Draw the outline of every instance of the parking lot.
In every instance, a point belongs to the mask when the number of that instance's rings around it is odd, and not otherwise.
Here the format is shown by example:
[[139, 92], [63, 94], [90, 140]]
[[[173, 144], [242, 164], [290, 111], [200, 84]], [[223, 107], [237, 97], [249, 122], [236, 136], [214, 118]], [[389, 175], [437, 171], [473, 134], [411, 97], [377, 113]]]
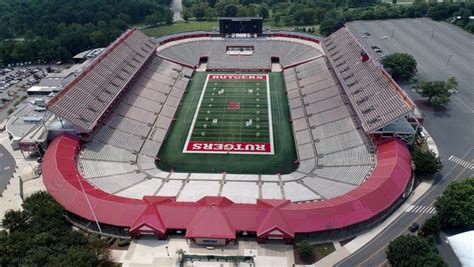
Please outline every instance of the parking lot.
[[[453, 25], [443, 22], [437, 22], [427, 18], [420, 18], [416, 19], [406, 19], [366, 21], [357, 21], [348, 23], [349, 27], [372, 55], [380, 59], [379, 54], [387, 55], [392, 53], [401, 52], [411, 54], [416, 60], [418, 64], [417, 79], [430, 80], [445, 80], [453, 76], [457, 79], [458, 83], [457, 93], [451, 95], [451, 101], [447, 106], [446, 110], [434, 112], [423, 110], [425, 117], [424, 125], [429, 131], [440, 148], [441, 156], [447, 159], [452, 155], [462, 157], [468, 149], [474, 147], [474, 126], [474, 92], [473, 88], [474, 80], [474, 68], [473, 35]], [[423, 97], [412, 89], [408, 84], [401, 84], [407, 93], [417, 104], [425, 102], [427, 98]], [[371, 46], [377, 46], [382, 52], [376, 53]], [[371, 35], [363, 38], [367, 31]]]
[[14, 108], [15, 104], [21, 100], [23, 96], [26, 96], [26, 90], [38, 83], [48, 74], [47, 70], [49, 67], [51, 71], [57, 72], [62, 70], [68, 66], [66, 65], [47, 64], [49, 65], [41, 64], [43, 65], [35, 65], [7, 67], [0, 67], [0, 124], [9, 115], [9, 111]]
[[[471, 34], [453, 25], [442, 22], [436, 22], [427, 18], [421, 18], [417, 19], [401, 19], [377, 21], [358, 21], [348, 23], [349, 27], [357, 36], [373, 55], [380, 58], [380, 55], [387, 55], [392, 53], [401, 52], [408, 53], [415, 57], [418, 64], [418, 71], [417, 78], [427, 80], [446, 80], [452, 76], [456, 77], [459, 84], [458, 89], [459, 93], [453, 97], [453, 104], [457, 106], [467, 113], [474, 113], [474, 91], [470, 89], [474, 81], [474, 65], [473, 38]], [[380, 53], [375, 53], [378, 47]], [[368, 37], [366, 33], [371, 34]]]
[[20, 67], [0, 68], [0, 123], [9, 115], [9, 111], [12, 107], [13, 102], [19, 101], [21, 97], [26, 95], [26, 91], [30, 86], [39, 82], [41, 78], [45, 76], [46, 72], [43, 68], [31, 67]]
[[26, 67], [19, 67], [15, 68], [6, 68], [0, 69], [0, 91], [3, 91], [14, 85], [16, 85], [22, 82], [27, 83], [25, 84], [32, 85], [38, 83], [43, 76], [44, 78], [44, 73], [42, 69], [38, 68]]

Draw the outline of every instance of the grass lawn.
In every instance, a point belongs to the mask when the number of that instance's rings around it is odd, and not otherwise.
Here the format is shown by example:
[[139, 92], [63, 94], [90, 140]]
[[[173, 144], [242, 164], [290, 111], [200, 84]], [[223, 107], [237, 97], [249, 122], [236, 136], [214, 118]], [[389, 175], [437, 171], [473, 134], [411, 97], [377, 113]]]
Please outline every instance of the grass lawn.
[[218, 23], [217, 21], [191, 21], [189, 22], [177, 22], [170, 25], [166, 25], [142, 29], [143, 32], [148, 35], [154, 37], [159, 37], [175, 33], [184, 32], [195, 31], [199, 31], [203, 30], [205, 31], [209, 31], [213, 29], [213, 27], [217, 27]]
[[312, 246], [313, 256], [304, 258], [299, 255], [297, 247], [295, 245], [294, 253], [295, 263], [299, 265], [306, 265], [313, 264], [318, 261], [335, 251], [335, 247], [334, 247], [333, 243], [322, 243], [324, 244], [320, 244], [314, 245]]
[[[158, 27], [143, 28], [142, 31], [146, 34], [153, 37], [159, 37], [172, 34], [181, 32], [198, 31], [211, 31], [214, 27], [218, 28], [218, 21], [190, 21], [188, 22], [177, 22], [170, 25], [156, 26]], [[264, 28], [279, 29], [293, 30], [295, 27], [300, 28], [308, 28], [315, 27], [315, 34], [319, 34], [319, 25], [308, 25], [286, 26], [278, 26], [273, 23], [273, 21], [264, 22]]]
[[335, 251], [335, 247], [334, 247], [333, 243], [326, 243], [322, 244], [318, 244], [314, 246], [317, 260], [319, 260], [325, 257]]
[[[240, 154], [192, 153], [182, 153], [187, 139], [208, 73], [200, 72], [195, 72], [189, 85], [183, 101], [167, 137], [158, 155], [159, 159], [156, 163], [160, 169], [168, 171], [172, 169], [178, 172], [196, 172], [219, 173], [224, 172], [235, 173], [271, 174], [280, 173], [284, 174], [294, 171], [297, 166], [294, 162], [296, 158], [296, 153], [291, 125], [289, 121], [290, 117], [288, 107], [288, 102], [285, 91], [282, 73], [268, 73], [269, 78], [271, 106], [274, 154], [259, 155], [255, 154]], [[226, 119], [221, 115], [217, 121], [215, 127], [222, 127], [222, 119], [229, 120], [233, 122], [225, 128], [237, 130], [236, 125], [244, 125], [249, 118], [237, 119], [232, 116], [226, 116]], [[231, 102], [241, 101], [240, 110], [229, 110], [225, 111], [242, 114], [248, 111], [259, 111], [255, 108], [249, 109], [243, 101], [251, 100], [246, 97], [245, 100], [232, 100]], [[247, 139], [239, 139], [244, 136], [239, 134], [224, 135], [220, 133], [217, 137], [225, 141], [233, 140], [238, 141], [252, 141]], [[196, 141], [204, 131], [204, 137], [215, 138], [208, 127], [205, 131], [201, 128], [197, 132]], [[251, 126], [245, 132], [255, 134], [257, 117], [255, 117]], [[268, 140], [268, 131], [262, 131], [259, 138], [263, 141]], [[236, 97], [241, 99], [242, 95], [236, 95], [230, 88], [237, 89], [230, 84], [226, 92], [232, 93]], [[213, 119], [211, 115], [206, 126], [211, 128]], [[261, 108], [261, 116], [260, 120], [264, 120], [263, 102]], [[207, 113], [205, 113], [204, 120], [199, 122], [202, 127]], [[207, 106], [204, 112], [208, 110], [209, 103], [206, 102]], [[249, 89], [244, 88], [248, 95]], [[219, 101], [216, 96], [214, 102]], [[203, 116], [199, 115], [200, 121]], [[264, 128], [263, 123], [260, 129]], [[209, 101], [211, 96], [207, 97]]]

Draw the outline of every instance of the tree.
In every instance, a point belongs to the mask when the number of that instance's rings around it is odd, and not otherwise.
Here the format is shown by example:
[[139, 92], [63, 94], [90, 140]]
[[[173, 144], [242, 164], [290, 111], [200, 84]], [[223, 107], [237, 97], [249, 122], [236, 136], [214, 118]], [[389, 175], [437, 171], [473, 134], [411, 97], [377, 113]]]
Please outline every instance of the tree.
[[458, 84], [458, 83], [455, 77], [453, 76], [449, 78], [445, 83], [445, 85], [448, 90], [449, 93], [449, 90], [455, 90], [457, 88]]
[[438, 215], [435, 215], [425, 221], [420, 230], [420, 235], [424, 237], [428, 237], [431, 236], [438, 240], [439, 236], [441, 230], [441, 226], [440, 222], [439, 217]]
[[434, 106], [432, 107], [438, 108], [450, 102], [450, 96], [451, 92], [457, 88], [457, 84], [456, 78], [452, 77], [445, 81], [429, 81], [431, 82], [423, 81], [419, 81], [418, 84], [422, 91], [421, 93], [423, 97], [428, 97], [428, 101]]
[[205, 9], [200, 6], [197, 6], [192, 9], [193, 16], [198, 20], [202, 20], [204, 18], [206, 13]]
[[176, 253], [178, 256], [180, 260], [186, 252], [184, 249], [180, 248], [176, 250]]
[[224, 5], [223, 13], [225, 17], [236, 17], [239, 11], [239, 9], [237, 5], [233, 4], [229, 4], [225, 6]]
[[207, 11], [207, 10], [209, 7], [207, 3], [206, 3], [200, 2], [202, 3], [196, 3], [192, 5], [191, 10], [192, 13], [194, 17], [198, 20], [202, 20], [205, 18]]
[[421, 94], [425, 97], [428, 97], [428, 101], [431, 102], [432, 98], [438, 96], [442, 95], [446, 93], [444, 89], [444, 82], [442, 81], [436, 81], [430, 82], [422, 80], [418, 80], [418, 87], [422, 90]]
[[81, 232], [73, 230], [70, 224], [67, 223], [64, 217], [65, 212], [59, 204], [53, 200], [49, 194], [45, 192], [40, 192], [32, 195], [26, 199], [22, 205], [22, 210], [7, 213], [3, 221], [3, 226], [9, 230], [7, 235], [5, 231], [0, 232], [0, 266], [110, 266], [114, 266], [110, 259], [110, 252], [104, 241], [100, 239], [88, 238]]
[[[75, 1], [54, 0], [50, 1], [36, 1], [32, 0], [16, 1], [0, 0], [1, 13], [0, 38], [0, 64], [4, 64], [37, 60], [47, 60], [58, 59], [62, 56], [64, 61], [69, 61], [73, 55], [79, 52], [96, 47], [97, 42], [106, 46], [121, 33], [132, 25], [145, 22], [145, 18], [156, 23], [172, 23], [172, 13], [169, 8], [170, 0], [140, 0], [136, 1], [116, 0], [113, 5], [107, 0], [99, 0], [87, 1], [83, 0]], [[2, 39], [15, 38], [24, 38], [23, 42], [7, 42]], [[61, 47], [66, 48], [70, 53], [68, 58], [63, 58], [68, 55]], [[3, 50], [4, 46], [8, 46], [8, 51]]]
[[435, 109], [438, 109], [450, 102], [450, 99], [448, 95], [444, 95], [440, 96], [437, 96], [432, 98], [431, 102], [430, 102]]
[[301, 12], [301, 23], [305, 25], [309, 25], [314, 24], [316, 17], [316, 13], [315, 9], [306, 9]]
[[189, 9], [185, 8], [182, 12], [182, 16], [184, 21], [188, 22], [190, 17], [191, 17], [191, 15]]
[[3, 25], [0, 25], [0, 41], [6, 39], [12, 38], [13, 36], [13, 35], [10, 28], [5, 25], [1, 24]]
[[97, 47], [102, 47], [107, 46], [109, 41], [106, 35], [103, 31], [97, 30], [98, 31], [94, 31], [89, 34], [89, 37], [93, 43], [94, 46]]
[[414, 163], [415, 167], [415, 174], [422, 176], [432, 175], [438, 172], [442, 169], [442, 163], [440, 157], [438, 156], [431, 150], [427, 151], [421, 149], [417, 147], [415, 147], [412, 153], [412, 159]]
[[437, 253], [437, 251], [433, 244], [431, 244], [426, 240], [422, 238], [412, 235], [405, 235], [399, 237], [392, 241], [390, 243], [386, 251], [387, 258], [392, 266], [407, 266], [405, 267], [414, 266], [448, 266]]
[[411, 55], [404, 53], [395, 53], [387, 56], [383, 58], [382, 63], [385, 67], [390, 69], [392, 73], [392, 76], [396, 79], [408, 80], [416, 74], [417, 70], [417, 63], [415, 59]]
[[474, 177], [471, 177], [461, 182], [456, 181], [451, 183], [440, 197], [437, 198], [434, 204], [442, 227], [446, 229], [456, 227], [472, 229], [474, 228]]
[[312, 246], [309, 241], [305, 240], [304, 240], [300, 242], [297, 247], [299, 255], [304, 258], [308, 258], [313, 256], [313, 251]]
[[340, 28], [344, 25], [344, 21], [342, 20], [337, 20], [333, 18], [330, 16], [326, 16], [326, 18], [321, 22], [320, 27], [320, 31], [323, 35], [327, 36], [334, 32]]
[[258, 15], [264, 19], [267, 19], [269, 16], [269, 10], [267, 5], [265, 4], [261, 4], [263, 5], [260, 5], [258, 13], [260, 14]]
[[27, 229], [28, 223], [28, 216], [25, 212], [12, 210], [10, 210], [6, 212], [2, 223], [4, 228], [8, 229], [12, 232], [17, 231], [22, 231], [26, 229]]

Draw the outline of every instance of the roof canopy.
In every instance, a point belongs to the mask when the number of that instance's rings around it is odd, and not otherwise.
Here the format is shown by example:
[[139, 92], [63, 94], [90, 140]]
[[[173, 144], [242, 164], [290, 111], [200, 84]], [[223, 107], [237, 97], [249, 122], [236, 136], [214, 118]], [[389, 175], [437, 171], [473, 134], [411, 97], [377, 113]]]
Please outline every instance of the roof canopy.
[[68, 84], [48, 103], [48, 109], [57, 115], [71, 122], [87, 132], [92, 132], [98, 122], [108, 110], [129, 83], [142, 68], [155, 50], [157, 43], [152, 39], [140, 31], [135, 29], [131, 29], [123, 34], [108, 47], [86, 67], [84, 71]]
[[322, 42], [322, 46], [344, 89], [366, 132], [371, 132], [380, 128], [406, 115], [413, 110], [414, 106], [412, 102], [380, 65], [373, 60], [362, 60], [362, 55], [368, 55], [364, 48], [352, 34], [348, 28], [343, 27], [331, 35]]
[[132, 199], [112, 195], [96, 188], [83, 178], [77, 169], [75, 158], [79, 150], [80, 138], [67, 134], [62, 134], [51, 143], [44, 157], [43, 164], [43, 177], [46, 188], [56, 200], [69, 211], [86, 219], [116, 226], [129, 227], [131, 232], [150, 231], [163, 234], [169, 229], [186, 229], [186, 236], [192, 238], [215, 238], [234, 239], [237, 231], [252, 231], [263, 237], [276, 235], [293, 238], [296, 233], [305, 233], [344, 228], [354, 224], [368, 220], [389, 207], [402, 195], [411, 176], [411, 158], [405, 143], [396, 139], [380, 145], [377, 152], [377, 165], [368, 180], [359, 187], [344, 195], [326, 201], [296, 204], [286, 200], [258, 200], [256, 204], [238, 204], [224, 197], [205, 197], [196, 202], [177, 202], [175, 197], [165, 197], [147, 196], [142, 199]]

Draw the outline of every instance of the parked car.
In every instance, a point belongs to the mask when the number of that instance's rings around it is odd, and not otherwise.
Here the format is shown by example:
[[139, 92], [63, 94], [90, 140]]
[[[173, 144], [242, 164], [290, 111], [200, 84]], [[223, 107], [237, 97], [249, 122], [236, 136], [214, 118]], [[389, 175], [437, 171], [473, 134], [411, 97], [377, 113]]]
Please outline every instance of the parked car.
[[414, 222], [409, 226], [408, 230], [413, 233], [417, 231], [420, 227], [420, 225], [418, 223]]

